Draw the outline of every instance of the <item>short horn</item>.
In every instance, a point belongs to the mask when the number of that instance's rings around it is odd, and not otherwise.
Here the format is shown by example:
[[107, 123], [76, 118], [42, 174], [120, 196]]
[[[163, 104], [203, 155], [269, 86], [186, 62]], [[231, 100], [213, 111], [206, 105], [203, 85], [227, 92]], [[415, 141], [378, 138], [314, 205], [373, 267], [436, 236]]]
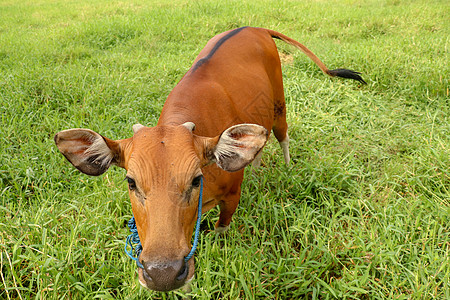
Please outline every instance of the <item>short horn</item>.
[[133, 125], [132, 127], [133, 131], [135, 134], [141, 129], [145, 127], [144, 125], [138, 123], [138, 124]]
[[182, 126], [186, 127], [188, 130], [193, 131], [195, 130], [195, 124], [192, 122], [185, 122], [187, 123], [183, 123]]

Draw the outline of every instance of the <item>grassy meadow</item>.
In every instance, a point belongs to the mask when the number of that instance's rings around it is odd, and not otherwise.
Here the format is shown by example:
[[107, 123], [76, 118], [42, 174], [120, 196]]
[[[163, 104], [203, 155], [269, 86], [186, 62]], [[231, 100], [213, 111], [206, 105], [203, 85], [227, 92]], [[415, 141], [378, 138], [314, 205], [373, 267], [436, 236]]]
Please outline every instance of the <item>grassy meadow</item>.
[[75, 170], [58, 151], [53, 141], [54, 134], [60, 130], [78, 127], [89, 128], [115, 140], [132, 136], [131, 126], [137, 122], [151, 126], [156, 123], [165, 99], [209, 39], [220, 32], [247, 25], [274, 29], [302, 42], [320, 57], [330, 69], [343, 67], [363, 72], [367, 85], [326, 77], [303, 53], [288, 45], [277, 42], [282, 57], [292, 161], [290, 166], [284, 165], [281, 150], [273, 137], [265, 148], [261, 168], [254, 172], [247, 170], [240, 206], [226, 235], [218, 236], [211, 231], [219, 213], [215, 208], [203, 216], [201, 240], [196, 255], [196, 274], [191, 294], [196, 299], [450, 299], [450, 126], [449, 69], [450, 5], [448, 1], [357, 0], [303, 1], [274, 0], [236, 1], [146, 1], [138, 0], [122, 1], [2, 0], [0, 8], [0, 299], [173, 299], [185, 295], [180, 291], [165, 293], [150, 292], [139, 287], [135, 265], [123, 251], [131, 209], [123, 169], [113, 168], [100, 177], [90, 177]]

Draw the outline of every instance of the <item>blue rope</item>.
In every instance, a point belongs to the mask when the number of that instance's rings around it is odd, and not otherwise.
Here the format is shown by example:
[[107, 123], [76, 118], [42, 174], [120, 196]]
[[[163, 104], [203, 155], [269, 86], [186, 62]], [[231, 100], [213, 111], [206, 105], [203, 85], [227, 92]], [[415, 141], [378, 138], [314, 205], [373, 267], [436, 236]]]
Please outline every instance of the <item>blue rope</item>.
[[198, 204], [198, 214], [195, 231], [194, 240], [193, 246], [188, 254], [184, 259], [186, 263], [192, 258], [194, 254], [198, 244], [199, 233], [200, 229], [201, 218], [202, 210], [202, 204], [203, 184], [203, 177], [200, 177], [200, 190]]
[[[128, 226], [130, 229], [131, 233], [126, 239], [125, 252], [130, 258], [134, 260], [139, 268], [144, 268], [142, 264], [139, 260], [139, 257], [142, 251], [142, 245], [139, 237], [135, 220], [133, 216], [128, 222]], [[188, 262], [193, 256], [196, 250], [198, 243], [200, 228], [202, 209], [203, 180], [203, 177], [201, 177], [200, 182], [200, 191], [198, 205], [198, 216], [197, 218], [193, 245], [189, 253], [184, 259], [185, 262]], [[133, 248], [135, 252], [136, 256], [133, 256]], [[132, 248], [128, 251], [128, 245]], [[135, 244], [134, 249], [133, 244]]]
[[[130, 228], [131, 234], [126, 238], [125, 251], [128, 256], [135, 261], [136, 261], [136, 263], [139, 268], [143, 268], [142, 264], [139, 260], [140, 253], [142, 252], [142, 247], [137, 230], [137, 227], [135, 222], [134, 215], [128, 222], [128, 227]], [[136, 256], [133, 256], [133, 244], [135, 244], [134, 251], [135, 249]], [[131, 247], [130, 251], [127, 250], [128, 246], [129, 244]]]

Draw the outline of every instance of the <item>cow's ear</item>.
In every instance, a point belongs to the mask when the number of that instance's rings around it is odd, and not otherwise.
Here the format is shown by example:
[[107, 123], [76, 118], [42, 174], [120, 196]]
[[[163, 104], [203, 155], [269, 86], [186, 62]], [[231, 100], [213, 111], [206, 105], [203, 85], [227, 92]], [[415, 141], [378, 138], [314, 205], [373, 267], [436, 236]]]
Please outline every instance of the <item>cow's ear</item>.
[[120, 144], [127, 140], [115, 141], [107, 138], [89, 129], [69, 129], [57, 133], [54, 138], [56, 144], [60, 152], [80, 171], [88, 175], [97, 176], [102, 174], [113, 164], [121, 166], [122, 159], [123, 155], [121, 151], [122, 148]]
[[232, 172], [240, 170], [249, 164], [263, 148], [268, 138], [268, 132], [264, 127], [253, 124], [239, 124], [231, 127], [225, 130], [221, 135], [214, 138], [203, 138], [202, 148], [203, 157], [207, 163], [215, 162], [218, 166], [226, 171]]

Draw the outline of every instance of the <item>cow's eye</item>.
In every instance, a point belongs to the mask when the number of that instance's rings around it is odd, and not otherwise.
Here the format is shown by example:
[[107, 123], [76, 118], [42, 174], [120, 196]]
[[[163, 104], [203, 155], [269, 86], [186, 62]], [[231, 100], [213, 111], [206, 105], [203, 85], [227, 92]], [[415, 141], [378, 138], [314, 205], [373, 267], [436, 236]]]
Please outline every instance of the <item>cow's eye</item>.
[[128, 183], [129, 189], [131, 190], [135, 190], [136, 188], [136, 184], [135, 180], [129, 177], [126, 177], [126, 179]]
[[192, 182], [192, 186], [196, 188], [200, 186], [200, 184], [202, 176], [200, 176], [202, 175], [195, 177]]

